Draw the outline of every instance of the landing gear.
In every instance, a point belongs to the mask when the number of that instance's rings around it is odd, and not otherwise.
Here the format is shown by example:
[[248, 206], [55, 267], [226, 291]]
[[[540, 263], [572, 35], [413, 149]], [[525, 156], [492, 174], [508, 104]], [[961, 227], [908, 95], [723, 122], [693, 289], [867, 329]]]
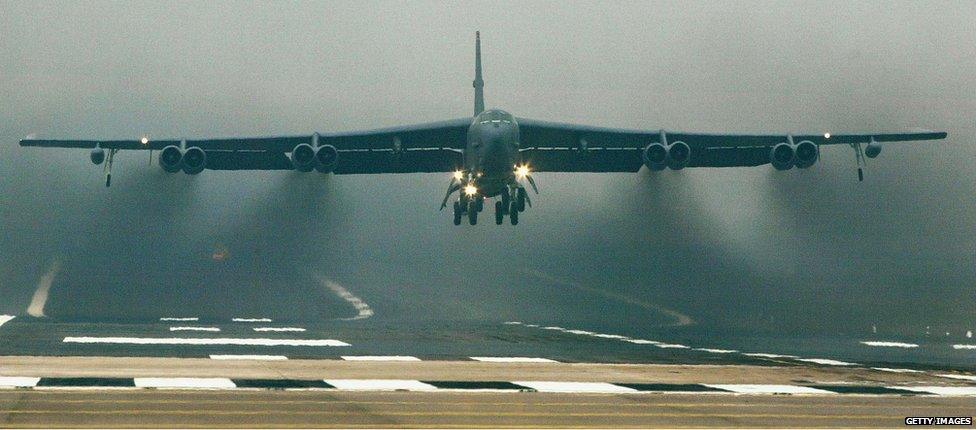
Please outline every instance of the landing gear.
[[454, 211], [453, 216], [453, 221], [454, 225], [459, 225], [461, 224], [462, 214], [461, 206], [459, 201], [455, 201], [453, 207]]
[[484, 207], [484, 199], [480, 197], [476, 197], [474, 201], [475, 202], [476, 202], [477, 211], [479, 212], [483, 211]]
[[479, 209], [478, 211], [478, 206], [477, 199], [469, 202], [467, 211], [469, 224], [473, 226], [477, 224], [477, 220]]
[[508, 187], [504, 187], [502, 190], [501, 195], [501, 201], [502, 205], [506, 212], [507, 212], [511, 202], [511, 195]]
[[507, 206], [501, 201], [495, 201], [495, 219], [496, 225], [500, 225], [503, 223], [505, 212], [507, 212]]
[[522, 212], [525, 210], [526, 198], [526, 189], [519, 187], [516, 191], [516, 200], [513, 206], [516, 207], [518, 212]]
[[518, 224], [518, 221], [519, 211], [515, 204], [512, 204], [510, 210], [509, 217], [510, 215], [510, 221], [513, 226]]

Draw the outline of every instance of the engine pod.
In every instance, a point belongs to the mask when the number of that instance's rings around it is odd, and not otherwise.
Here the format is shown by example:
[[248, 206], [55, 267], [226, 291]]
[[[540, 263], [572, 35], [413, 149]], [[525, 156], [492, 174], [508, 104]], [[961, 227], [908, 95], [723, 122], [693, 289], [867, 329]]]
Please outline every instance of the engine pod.
[[91, 149], [90, 158], [91, 162], [96, 165], [99, 165], [103, 163], [105, 159], [105, 150], [99, 147]]
[[817, 162], [819, 154], [818, 147], [811, 141], [806, 140], [797, 143], [794, 149], [795, 163], [796, 167], [801, 168], [807, 168], [813, 165]]
[[174, 173], [178, 171], [182, 168], [183, 152], [178, 146], [170, 145], [161, 150], [158, 161], [163, 170], [170, 173]]
[[193, 175], [202, 172], [206, 166], [206, 153], [200, 147], [192, 147], [187, 149], [183, 155], [183, 171], [187, 174]]
[[338, 151], [333, 145], [324, 145], [319, 147], [315, 151], [315, 169], [322, 173], [329, 173], [335, 170], [338, 160]]
[[795, 149], [793, 146], [786, 143], [780, 143], [770, 148], [770, 163], [778, 170], [788, 170], [795, 166]]
[[687, 166], [689, 162], [691, 153], [690, 148], [685, 142], [677, 141], [668, 146], [667, 151], [667, 166], [673, 170], [680, 170]]
[[315, 167], [316, 161], [316, 156], [314, 148], [308, 144], [303, 143], [298, 145], [292, 150], [291, 159], [293, 166], [296, 170], [303, 172], [310, 172]]
[[880, 153], [882, 149], [882, 145], [876, 141], [872, 140], [864, 149], [864, 155], [869, 158], [873, 158], [877, 157]]
[[668, 157], [668, 149], [663, 145], [659, 143], [653, 143], [644, 148], [643, 155], [642, 154], [645, 166], [652, 171], [660, 171], [667, 167]]

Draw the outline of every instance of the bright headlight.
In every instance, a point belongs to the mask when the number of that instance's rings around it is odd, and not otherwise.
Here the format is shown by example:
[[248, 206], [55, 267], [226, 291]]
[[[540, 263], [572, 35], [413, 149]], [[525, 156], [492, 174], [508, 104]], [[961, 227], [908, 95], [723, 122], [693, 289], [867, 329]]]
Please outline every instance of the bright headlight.
[[478, 190], [477, 189], [474, 185], [466, 185], [464, 189], [465, 194], [469, 195], [467, 196], [472, 196], [477, 194]]
[[453, 178], [458, 181], [461, 181], [463, 178], [463, 171], [459, 170], [453, 172]]
[[528, 165], [520, 165], [522, 166], [517, 166], [515, 172], [516, 176], [520, 179], [522, 179], [528, 176], [530, 172]]

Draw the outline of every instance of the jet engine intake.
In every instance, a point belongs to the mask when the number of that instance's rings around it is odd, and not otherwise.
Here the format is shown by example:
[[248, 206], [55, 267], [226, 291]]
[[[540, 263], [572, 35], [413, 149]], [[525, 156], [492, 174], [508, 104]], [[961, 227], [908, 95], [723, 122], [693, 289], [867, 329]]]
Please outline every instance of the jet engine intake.
[[805, 140], [796, 144], [794, 150], [796, 167], [801, 168], [809, 168], [817, 162], [819, 154], [818, 148], [812, 141]]
[[187, 174], [194, 175], [203, 171], [206, 166], [206, 153], [200, 147], [190, 147], [184, 152], [182, 161], [183, 163], [182, 169]]
[[876, 141], [872, 140], [864, 149], [864, 155], [869, 158], [873, 158], [877, 157], [880, 153], [882, 148], [881, 144]]
[[680, 170], [688, 165], [690, 158], [690, 147], [685, 142], [677, 141], [668, 146], [667, 151], [667, 166], [673, 170]]
[[322, 173], [331, 173], [337, 165], [338, 159], [338, 151], [333, 145], [323, 145], [315, 149], [315, 169]]
[[309, 172], [315, 168], [316, 160], [316, 153], [314, 148], [308, 144], [303, 143], [298, 145], [292, 150], [291, 159], [293, 166], [296, 170], [303, 172]]
[[665, 169], [668, 164], [668, 148], [660, 143], [653, 143], [644, 148], [643, 155], [643, 160], [646, 167], [653, 171], [659, 171]]
[[180, 147], [173, 145], [169, 145], [161, 150], [158, 161], [163, 170], [170, 173], [174, 173], [180, 170], [182, 166], [184, 154]]
[[787, 143], [779, 143], [771, 148], [770, 153], [770, 163], [778, 170], [788, 170], [794, 167], [796, 159], [796, 152], [794, 146]]
[[99, 147], [91, 149], [90, 158], [91, 162], [96, 165], [99, 165], [103, 163], [105, 159], [105, 150]]

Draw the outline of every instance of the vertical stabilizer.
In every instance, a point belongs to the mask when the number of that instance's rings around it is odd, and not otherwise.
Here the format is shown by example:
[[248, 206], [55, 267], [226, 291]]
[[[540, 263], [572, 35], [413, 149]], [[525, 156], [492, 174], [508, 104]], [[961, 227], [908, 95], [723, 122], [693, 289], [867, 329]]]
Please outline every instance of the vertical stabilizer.
[[482, 78], [481, 47], [480, 36], [480, 32], [476, 32], [476, 47], [475, 70], [475, 78], [473, 82], [474, 91], [474, 117], [484, 111], [484, 96], [483, 92], [484, 82]]

